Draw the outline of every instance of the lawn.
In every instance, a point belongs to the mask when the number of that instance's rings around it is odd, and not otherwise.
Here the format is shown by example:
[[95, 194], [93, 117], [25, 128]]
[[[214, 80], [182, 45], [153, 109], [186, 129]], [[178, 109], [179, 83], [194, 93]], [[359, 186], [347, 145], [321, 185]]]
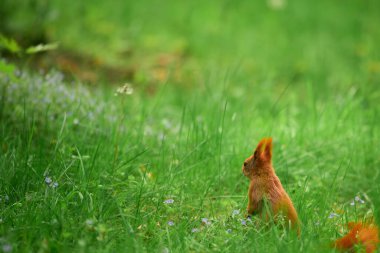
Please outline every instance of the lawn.
[[[4, 54], [0, 62], [0, 251], [7, 252], [335, 252], [329, 244], [346, 232], [344, 224], [370, 217], [380, 220], [380, 43], [380, 2], [373, 0], [323, 0], [314, 2], [298, 0], [243, 1], [103, 1], [97, 0], [74, 3], [58, 0], [49, 3], [44, 15], [43, 28], [49, 41], [60, 43], [54, 53], [73, 51], [91, 58], [101, 70], [103, 65], [122, 71], [125, 78], [98, 77], [96, 71], [75, 71], [71, 62], [63, 75], [54, 64], [42, 72], [29, 64], [36, 56], [20, 56], [15, 63]], [[269, 135], [274, 139], [273, 165], [284, 187], [293, 201], [302, 224], [300, 237], [275, 225], [266, 226], [256, 218], [246, 220], [247, 193], [249, 182], [241, 170], [244, 159], [251, 155], [259, 140]], [[14, 27], [28, 27], [27, 19], [36, 15], [23, 5], [13, 11]], [[74, 74], [80, 72], [82, 78], [69, 75], [70, 71]]]

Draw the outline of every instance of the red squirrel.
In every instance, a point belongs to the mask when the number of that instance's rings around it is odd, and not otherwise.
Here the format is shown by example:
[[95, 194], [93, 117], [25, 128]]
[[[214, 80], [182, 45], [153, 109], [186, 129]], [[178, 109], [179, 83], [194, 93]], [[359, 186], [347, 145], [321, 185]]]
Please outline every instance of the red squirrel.
[[242, 169], [244, 175], [249, 178], [250, 182], [248, 193], [248, 205], [247, 209], [248, 215], [259, 214], [261, 218], [264, 210], [264, 201], [266, 200], [268, 204], [268, 210], [273, 216], [275, 220], [281, 215], [283, 216], [292, 228], [296, 229], [298, 234], [300, 233], [300, 229], [298, 217], [296, 210], [290, 198], [284, 189], [279, 179], [275, 173], [272, 163], [272, 138], [263, 138], [258, 144], [253, 154], [245, 160]]
[[[253, 154], [245, 160], [242, 169], [243, 174], [250, 179], [250, 183], [248, 193], [248, 206], [247, 208], [248, 216], [257, 214], [263, 219], [263, 213], [267, 212], [264, 218], [269, 219], [267, 210], [272, 214], [275, 221], [279, 215], [283, 215], [291, 227], [297, 230], [298, 236], [300, 235], [300, 228], [299, 221], [296, 210], [290, 198], [284, 189], [279, 179], [275, 173], [272, 163], [272, 138], [263, 138], [258, 144]], [[378, 229], [374, 222], [366, 223], [359, 222], [355, 223], [350, 222], [347, 227], [351, 230], [344, 236], [336, 240], [332, 246], [340, 250], [346, 251], [347, 250], [351, 252], [355, 250], [355, 246], [362, 245], [365, 249], [367, 253], [371, 253], [375, 251], [379, 242]], [[264, 208], [265, 199], [267, 202], [267, 209]]]
[[347, 227], [351, 230], [345, 235], [334, 242], [333, 246], [339, 250], [352, 252], [355, 251], [355, 245], [361, 245], [363, 250], [364, 248], [366, 253], [371, 253], [375, 251], [379, 242], [378, 231], [378, 227], [372, 222], [367, 223], [359, 222], [355, 223], [353, 222], [349, 222]]

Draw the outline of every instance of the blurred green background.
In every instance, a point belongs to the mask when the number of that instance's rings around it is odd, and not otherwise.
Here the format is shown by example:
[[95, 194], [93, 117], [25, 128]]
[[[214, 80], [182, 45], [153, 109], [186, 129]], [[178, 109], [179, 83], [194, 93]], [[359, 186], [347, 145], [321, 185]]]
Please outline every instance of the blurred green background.
[[[115, 1], [111, 3], [104, 1], [83, 1], [79, 3], [60, 1], [19, 1], [3, 0], [2, 4], [1, 27], [5, 34], [25, 45], [41, 42], [58, 42], [61, 50], [65, 50], [89, 57], [95, 61], [116, 67], [125, 68], [125, 72], [131, 71], [134, 78], [139, 78], [138, 74], [158, 63], [161, 54], [166, 54], [168, 61], [178, 61], [191, 71], [208, 68], [238, 66], [241, 70], [255, 77], [265, 78], [269, 77], [287, 79], [292, 78], [296, 81], [307, 78], [320, 82], [320, 85], [328, 85], [336, 78], [344, 78], [347, 82], [369, 72], [371, 75], [379, 72], [377, 44], [379, 40], [379, 7], [376, 1], [325, 1], [311, 2], [274, 0], [251, 2], [253, 1], [193, 1], [185, 3], [176, 1], [142, 1], [138, 3], [131, 1]], [[186, 79], [180, 82], [186, 83]]]

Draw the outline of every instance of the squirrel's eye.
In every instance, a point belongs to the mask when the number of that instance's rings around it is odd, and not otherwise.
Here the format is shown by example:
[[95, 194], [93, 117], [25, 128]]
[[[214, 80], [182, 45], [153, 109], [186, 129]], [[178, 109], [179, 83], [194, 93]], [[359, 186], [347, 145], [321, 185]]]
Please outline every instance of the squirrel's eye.
[[247, 166], [247, 162], [244, 162], [244, 166]]

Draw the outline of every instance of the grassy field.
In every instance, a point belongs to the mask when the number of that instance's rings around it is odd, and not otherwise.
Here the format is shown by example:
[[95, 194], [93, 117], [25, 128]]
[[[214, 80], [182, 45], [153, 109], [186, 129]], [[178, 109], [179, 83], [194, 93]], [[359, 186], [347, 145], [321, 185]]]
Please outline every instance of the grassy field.
[[[121, 80], [114, 85], [104, 82], [93, 85], [73, 81], [54, 70], [44, 73], [26, 68], [20, 70], [4, 60], [0, 65], [0, 248], [4, 252], [334, 252], [329, 245], [344, 232], [341, 227], [349, 221], [373, 216], [380, 221], [380, 119], [380, 3], [374, 0], [268, 1], [129, 1], [94, 1], [83, 3], [51, 2], [45, 29], [51, 41], [59, 41], [61, 47], [82, 52], [110, 65], [134, 71], [130, 80]], [[241, 173], [242, 162], [252, 153], [259, 139], [271, 135], [274, 140], [274, 168], [295, 205], [302, 223], [302, 238], [275, 226], [266, 227], [245, 219], [249, 181]]]

